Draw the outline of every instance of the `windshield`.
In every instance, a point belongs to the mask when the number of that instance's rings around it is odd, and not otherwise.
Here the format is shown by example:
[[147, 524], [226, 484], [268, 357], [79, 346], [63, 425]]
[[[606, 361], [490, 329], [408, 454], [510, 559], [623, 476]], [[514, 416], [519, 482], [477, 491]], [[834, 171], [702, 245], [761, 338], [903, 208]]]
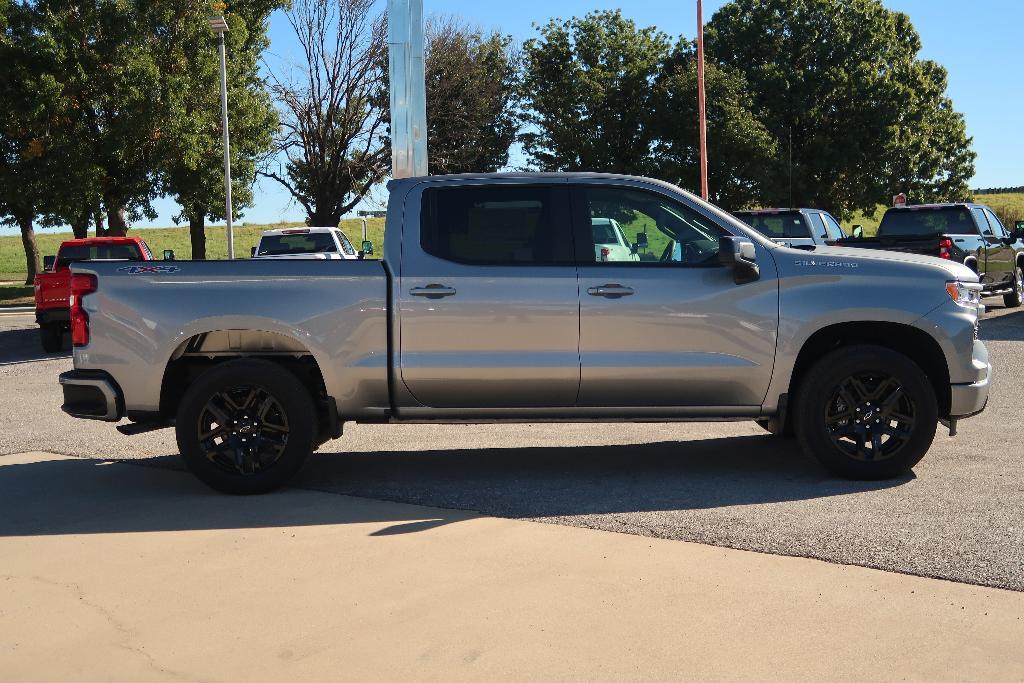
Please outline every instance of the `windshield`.
[[56, 268], [66, 268], [69, 264], [83, 261], [112, 259], [121, 260], [142, 260], [142, 255], [137, 245], [133, 243], [123, 243], [119, 244], [69, 245], [60, 248]]
[[736, 213], [737, 217], [765, 236], [773, 239], [788, 238], [807, 238], [811, 236], [805, 221], [799, 212], [779, 212], [781, 213], [762, 214]]
[[313, 253], [333, 253], [337, 251], [335, 243], [330, 233], [309, 233], [307, 234], [279, 235], [264, 236], [260, 242], [257, 255], [283, 255]]
[[885, 214], [877, 232], [878, 237], [955, 234], [979, 234], [967, 207], [938, 207], [922, 209], [889, 209]]

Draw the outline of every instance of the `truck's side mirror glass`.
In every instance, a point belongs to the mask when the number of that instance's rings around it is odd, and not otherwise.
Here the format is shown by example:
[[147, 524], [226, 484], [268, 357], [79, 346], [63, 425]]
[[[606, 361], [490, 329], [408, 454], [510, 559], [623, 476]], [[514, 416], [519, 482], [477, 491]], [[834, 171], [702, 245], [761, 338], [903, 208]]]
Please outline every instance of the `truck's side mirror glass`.
[[163, 259], [166, 261], [171, 261], [175, 260], [175, 255], [174, 251], [170, 249], [163, 250]]
[[361, 249], [363, 255], [373, 255], [374, 251], [373, 242], [366, 240], [362, 242]]
[[636, 244], [639, 249], [645, 249], [649, 247], [648, 237], [646, 232], [639, 232], [636, 236]]
[[255, 257], [257, 252], [257, 248], [258, 247], [254, 246], [250, 248], [250, 257]]
[[718, 258], [722, 265], [733, 268], [734, 274], [734, 281], [738, 284], [744, 284], [758, 280], [760, 276], [759, 268], [756, 261], [756, 249], [753, 242], [745, 238], [732, 236], [720, 237]]
[[48, 255], [43, 257], [43, 267], [45, 271], [53, 271], [56, 259], [55, 255]]
[[864, 234], [863, 225], [854, 225], [852, 231], [852, 236], [858, 239], [863, 238]]
[[1015, 225], [1015, 235], [1016, 239], [1024, 239], [1024, 221], [1017, 221]]

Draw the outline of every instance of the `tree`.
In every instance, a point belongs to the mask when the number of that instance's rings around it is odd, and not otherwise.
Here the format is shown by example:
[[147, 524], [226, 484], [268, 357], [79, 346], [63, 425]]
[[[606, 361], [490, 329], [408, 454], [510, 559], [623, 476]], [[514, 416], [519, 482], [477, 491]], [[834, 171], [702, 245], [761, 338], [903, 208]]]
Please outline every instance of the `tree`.
[[526, 151], [539, 169], [551, 171], [597, 170], [610, 172], [649, 175], [655, 171], [652, 149], [658, 137], [655, 124], [657, 97], [655, 85], [661, 77], [671, 46], [668, 36], [650, 27], [640, 29], [618, 11], [601, 11], [563, 21], [553, 20], [539, 28], [540, 38], [527, 41], [524, 46], [525, 64], [523, 92], [529, 106], [525, 119], [532, 129], [521, 137]]
[[[205, 221], [226, 219], [222, 157], [223, 153], [219, 85], [219, 61], [216, 40], [207, 27], [204, 10], [197, 6], [192, 16], [191, 35], [174, 46], [179, 56], [164, 73], [168, 110], [167, 124], [159, 149], [161, 190], [173, 197], [183, 209], [175, 221], [186, 220], [189, 225], [192, 259], [206, 259]], [[226, 35], [229, 120], [230, 127], [233, 219], [253, 203], [252, 189], [258, 159], [273, 147], [272, 136], [278, 125], [277, 116], [268, 92], [259, 74], [259, 59], [267, 46], [266, 21], [270, 13], [282, 3], [276, 0], [233, 2], [229, 9], [222, 6], [214, 8], [225, 13], [230, 29]]]
[[887, 10], [879, 0], [733, 0], [714, 14], [706, 33], [710, 59], [740, 70], [754, 95], [753, 111], [785, 152], [765, 172], [768, 204], [820, 206], [842, 217], [857, 209], [873, 210], [880, 199], [905, 188], [923, 197], [957, 199], [967, 195], [966, 181], [973, 175], [973, 156], [962, 119], [945, 96], [945, 70], [933, 63], [916, 59], [922, 43], [906, 14]]
[[[760, 201], [768, 180], [764, 172], [777, 164], [778, 145], [766, 128], [758, 121], [751, 111], [752, 97], [742, 76], [725, 66], [706, 64], [705, 82], [707, 98], [708, 152], [708, 170], [711, 202], [735, 210]], [[657, 177], [688, 188], [699, 188], [700, 180], [696, 53], [693, 44], [681, 39], [665, 66], [657, 87], [655, 129], [658, 136], [655, 151]]]
[[493, 172], [508, 165], [510, 147], [514, 143], [519, 130], [518, 105], [518, 83], [520, 56], [511, 39], [495, 32], [486, 35], [451, 18], [428, 20], [425, 33], [425, 63], [428, 163], [430, 174]]
[[390, 154], [385, 120], [388, 98], [386, 83], [387, 61], [386, 27], [383, 18], [370, 16], [374, 0], [295, 0], [286, 15], [301, 45], [303, 61], [288, 72], [271, 76], [271, 91], [281, 111], [281, 133], [275, 144], [285, 159], [282, 169], [260, 171], [264, 175], [281, 183], [306, 211], [309, 225], [333, 226], [389, 173]]

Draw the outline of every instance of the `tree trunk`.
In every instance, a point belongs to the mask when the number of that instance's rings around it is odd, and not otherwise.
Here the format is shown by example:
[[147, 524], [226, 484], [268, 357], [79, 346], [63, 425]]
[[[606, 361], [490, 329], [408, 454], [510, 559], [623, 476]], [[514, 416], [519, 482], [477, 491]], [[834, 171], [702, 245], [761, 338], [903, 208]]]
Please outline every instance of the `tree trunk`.
[[33, 216], [18, 216], [17, 220], [21, 233], [22, 241], [26, 257], [26, 271], [27, 269], [26, 285], [33, 285], [35, 276], [39, 271], [40, 258], [33, 227]]
[[189, 216], [189, 228], [193, 260], [206, 260], [205, 212], [206, 211], [198, 211], [194, 214]]
[[76, 218], [71, 225], [73, 233], [76, 239], [82, 239], [88, 237], [88, 230], [91, 218], [91, 209], [87, 207]]
[[125, 217], [125, 212], [124, 207], [112, 202], [105, 202], [107, 209], [107, 228], [106, 235], [111, 236], [126, 236], [128, 229]]
[[93, 219], [95, 224], [96, 236], [100, 237], [105, 235], [104, 220], [103, 212], [98, 205], [93, 211]]
[[336, 213], [332, 213], [326, 210], [322, 211], [318, 210], [307, 217], [307, 225], [311, 227], [338, 227], [340, 223], [341, 215]]

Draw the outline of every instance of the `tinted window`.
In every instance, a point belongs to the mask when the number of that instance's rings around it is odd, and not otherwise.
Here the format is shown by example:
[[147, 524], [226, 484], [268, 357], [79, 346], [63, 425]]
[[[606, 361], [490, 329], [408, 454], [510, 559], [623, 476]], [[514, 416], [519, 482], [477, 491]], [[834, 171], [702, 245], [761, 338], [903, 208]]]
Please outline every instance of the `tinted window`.
[[141, 252], [135, 243], [125, 243], [123, 244], [72, 245], [65, 246], [60, 249], [56, 268], [66, 267], [71, 263], [98, 259], [141, 260]]
[[307, 234], [277, 235], [266, 236], [261, 238], [257, 255], [282, 255], [312, 253], [336, 253], [337, 249], [332, 236], [328, 233], [309, 233]]
[[595, 244], [608, 245], [618, 244], [619, 242], [616, 232], [614, 221], [603, 218], [594, 218], [592, 221], [592, 235]]
[[825, 223], [828, 234], [831, 239], [839, 239], [847, 237], [847, 235], [838, 222], [829, 214], [823, 213], [821, 215]]
[[995, 235], [1001, 237], [1005, 237], [1009, 235], [1001, 222], [995, 214], [987, 209], [984, 211], [989, 223], [993, 229]]
[[[626, 188], [587, 185], [574, 188], [578, 201], [573, 201], [585, 214], [585, 219], [593, 228], [580, 238], [590, 238], [578, 244], [579, 263], [604, 263], [611, 262], [629, 264], [717, 265], [719, 237], [725, 234], [715, 223], [682, 204], [654, 193]], [[605, 242], [603, 232], [594, 228], [607, 225], [616, 230], [625, 238], [625, 245], [618, 240]]]
[[421, 246], [425, 252], [442, 259], [470, 264], [546, 264], [569, 263], [573, 260], [565, 189], [552, 186], [491, 185], [483, 187], [430, 188], [423, 193], [421, 224]]
[[772, 239], [789, 238], [808, 238], [810, 234], [803, 216], [798, 212], [781, 212], [768, 214], [754, 214], [738, 213], [736, 216], [762, 234]]
[[878, 229], [877, 236], [906, 236], [952, 234], [979, 234], [966, 207], [939, 207], [923, 209], [889, 209], [885, 214]]

